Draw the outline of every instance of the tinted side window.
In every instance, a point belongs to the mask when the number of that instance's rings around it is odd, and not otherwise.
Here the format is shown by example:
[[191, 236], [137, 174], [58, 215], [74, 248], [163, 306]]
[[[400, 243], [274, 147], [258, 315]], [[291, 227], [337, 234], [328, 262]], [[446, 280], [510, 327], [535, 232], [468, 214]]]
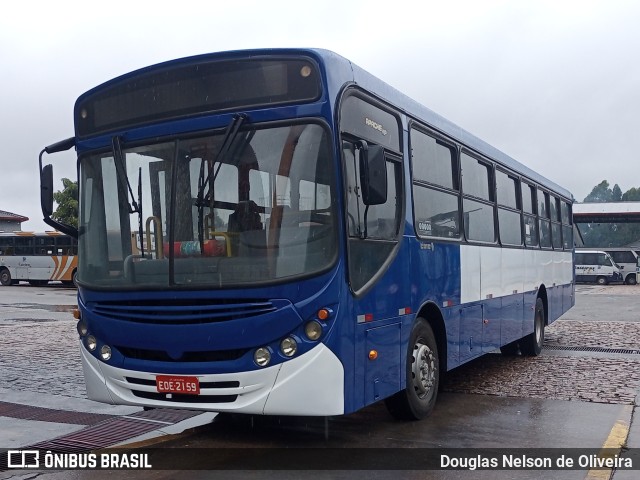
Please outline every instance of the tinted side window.
[[497, 201], [499, 205], [506, 206], [514, 209], [518, 208], [517, 199], [517, 180], [514, 178], [499, 170], [496, 170], [496, 181]]
[[15, 254], [20, 255], [33, 255], [34, 251], [34, 237], [15, 237]]
[[635, 257], [631, 251], [612, 251], [608, 252], [613, 259], [617, 263], [629, 263], [636, 264], [636, 261]]
[[526, 246], [533, 247], [538, 246], [538, 233], [536, 217], [531, 215], [524, 215], [523, 218], [524, 225], [525, 243]]
[[540, 218], [549, 218], [548, 199], [548, 194], [545, 193], [539, 190], [537, 193], [538, 205], [538, 214]]
[[598, 264], [598, 265], [603, 266], [612, 266], [610, 258], [607, 255], [603, 254], [598, 254], [598, 260], [597, 258]]
[[544, 248], [549, 248], [552, 246], [551, 233], [551, 228], [549, 220], [540, 219], [540, 246]]
[[490, 183], [489, 166], [466, 154], [462, 153], [461, 156], [462, 182], [462, 190], [465, 195], [469, 195], [486, 200], [492, 200], [490, 193]]
[[559, 214], [560, 214], [559, 207], [559, 200], [556, 198], [552, 196], [549, 197], [550, 203], [549, 201], [550, 207], [550, 216], [552, 221], [558, 221], [559, 223], [560, 219]]
[[414, 198], [415, 220], [416, 230], [419, 236], [431, 236], [449, 238], [459, 238], [460, 234], [460, 222], [459, 201], [458, 196], [447, 192], [424, 187], [418, 185], [414, 185]]
[[464, 224], [466, 239], [474, 241], [491, 242], [495, 242], [495, 234], [494, 223], [493, 206], [466, 198], [463, 200]]
[[453, 148], [434, 138], [416, 130], [411, 130], [411, 144], [412, 166], [414, 179], [441, 186], [449, 189], [453, 189], [456, 183], [456, 179], [457, 175], [453, 174], [458, 170], [454, 168], [455, 160], [455, 152]]
[[411, 129], [411, 144], [413, 179], [414, 223], [417, 234], [421, 237], [437, 237], [455, 239], [460, 237], [461, 216], [458, 189], [456, 151], [454, 147], [422, 132]]
[[531, 214], [535, 213], [534, 207], [534, 203], [533, 199], [535, 194], [535, 191], [533, 187], [523, 182], [522, 187], [522, 208], [525, 213], [531, 213]]
[[521, 213], [501, 208], [498, 209], [498, 217], [500, 237], [502, 244], [518, 246], [522, 244], [522, 230], [521, 225], [520, 214]]
[[571, 220], [570, 207], [568, 203], [563, 201], [561, 201], [561, 219], [562, 223], [566, 225], [570, 225], [572, 223]]
[[518, 246], [522, 244], [522, 234], [521, 215], [518, 209], [518, 180], [499, 170], [496, 170], [496, 195], [498, 206], [498, 224], [500, 240], [503, 245], [511, 245]]

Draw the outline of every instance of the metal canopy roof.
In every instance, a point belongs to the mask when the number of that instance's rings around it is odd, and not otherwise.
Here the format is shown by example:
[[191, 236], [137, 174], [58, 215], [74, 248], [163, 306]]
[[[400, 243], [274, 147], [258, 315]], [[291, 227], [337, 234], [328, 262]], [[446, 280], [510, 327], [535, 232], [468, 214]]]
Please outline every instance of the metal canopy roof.
[[640, 222], [640, 202], [608, 202], [606, 203], [576, 203], [572, 205], [574, 223], [631, 223]]

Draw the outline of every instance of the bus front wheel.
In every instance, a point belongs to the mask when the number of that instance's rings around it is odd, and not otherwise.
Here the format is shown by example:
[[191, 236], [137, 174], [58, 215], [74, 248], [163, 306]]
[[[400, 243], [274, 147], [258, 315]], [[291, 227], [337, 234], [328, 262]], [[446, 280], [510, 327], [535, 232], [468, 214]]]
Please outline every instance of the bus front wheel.
[[9, 270], [5, 268], [5, 269], [1, 270], [0, 273], [0, 283], [4, 286], [8, 286], [12, 284], [11, 274], [10, 274]]
[[597, 276], [596, 283], [599, 285], [607, 285], [608, 283], [608, 282], [607, 278], [603, 276], [599, 276], [598, 278]]
[[430, 415], [435, 405], [438, 391], [440, 374], [437, 342], [431, 326], [422, 318], [418, 318], [412, 330], [408, 347], [406, 366], [406, 388], [390, 397], [385, 402], [389, 411], [395, 418], [403, 420], [418, 420]]
[[545, 317], [544, 304], [541, 298], [537, 298], [535, 306], [534, 321], [534, 331], [530, 334], [520, 341], [520, 349], [522, 354], [526, 356], [538, 356], [542, 350], [544, 339]]

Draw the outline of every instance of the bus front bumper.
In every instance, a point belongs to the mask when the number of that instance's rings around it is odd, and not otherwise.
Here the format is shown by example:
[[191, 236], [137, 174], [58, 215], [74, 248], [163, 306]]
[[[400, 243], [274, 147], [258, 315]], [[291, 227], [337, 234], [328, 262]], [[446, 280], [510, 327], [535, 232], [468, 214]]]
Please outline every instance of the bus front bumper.
[[96, 359], [79, 343], [88, 399], [111, 404], [193, 409], [218, 412], [230, 412], [252, 414], [318, 416], [340, 415], [344, 413], [344, 369], [338, 357], [322, 343], [309, 352], [281, 364], [253, 371], [223, 374], [197, 375], [200, 385], [223, 382], [236, 382], [240, 386], [228, 388], [201, 388], [200, 395], [190, 396], [189, 401], [181, 401], [180, 395], [170, 395], [158, 394], [155, 384], [156, 373], [134, 371], [113, 367]]

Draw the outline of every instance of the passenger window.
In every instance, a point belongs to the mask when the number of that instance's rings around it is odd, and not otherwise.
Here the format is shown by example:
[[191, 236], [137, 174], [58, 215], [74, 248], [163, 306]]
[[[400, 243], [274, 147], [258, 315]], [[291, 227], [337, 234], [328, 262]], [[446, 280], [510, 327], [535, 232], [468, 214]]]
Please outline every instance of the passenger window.
[[411, 130], [411, 145], [412, 165], [414, 180], [422, 181], [450, 189], [454, 189], [457, 182], [455, 164], [455, 150], [441, 141], [416, 130]]
[[569, 204], [563, 201], [561, 201], [561, 222], [566, 225], [570, 225], [572, 223], [571, 220], [570, 209]]
[[456, 151], [454, 147], [414, 129], [411, 134], [414, 208], [414, 223], [417, 234], [421, 237], [437, 237], [453, 239], [458, 239], [460, 235], [461, 216], [460, 211], [456, 162]]
[[458, 199], [457, 195], [425, 187], [414, 185], [415, 222], [416, 230], [419, 236], [431, 236], [455, 239], [460, 237], [460, 217]]
[[496, 170], [496, 180], [497, 200], [499, 205], [505, 206], [514, 209], [518, 209], [517, 198], [517, 180], [514, 178], [499, 170]]
[[498, 207], [498, 223], [500, 239], [502, 244], [518, 246], [522, 244], [522, 237], [521, 216], [519, 211], [515, 211], [518, 209], [518, 201], [517, 188], [518, 180], [499, 170], [496, 170], [496, 184]]
[[533, 198], [535, 197], [535, 188], [525, 183], [522, 183], [522, 207], [524, 212], [532, 214], [535, 213], [534, 208], [534, 202]]
[[462, 153], [461, 156], [462, 183], [462, 190], [465, 195], [469, 195], [486, 200], [492, 200], [489, 178], [489, 166], [466, 154]]
[[523, 216], [524, 223], [525, 245], [531, 247], [535, 247], [539, 245], [538, 237], [538, 233], [537, 224], [535, 216], [527, 215]]
[[538, 214], [540, 218], [549, 218], [548, 199], [548, 194], [538, 190]]
[[463, 202], [464, 206], [464, 219], [465, 235], [468, 240], [486, 242], [495, 242], [495, 236], [493, 206], [483, 203], [465, 198]]
[[522, 233], [520, 217], [520, 213], [505, 209], [499, 207], [498, 214], [500, 237], [502, 244], [518, 246], [522, 244]]

